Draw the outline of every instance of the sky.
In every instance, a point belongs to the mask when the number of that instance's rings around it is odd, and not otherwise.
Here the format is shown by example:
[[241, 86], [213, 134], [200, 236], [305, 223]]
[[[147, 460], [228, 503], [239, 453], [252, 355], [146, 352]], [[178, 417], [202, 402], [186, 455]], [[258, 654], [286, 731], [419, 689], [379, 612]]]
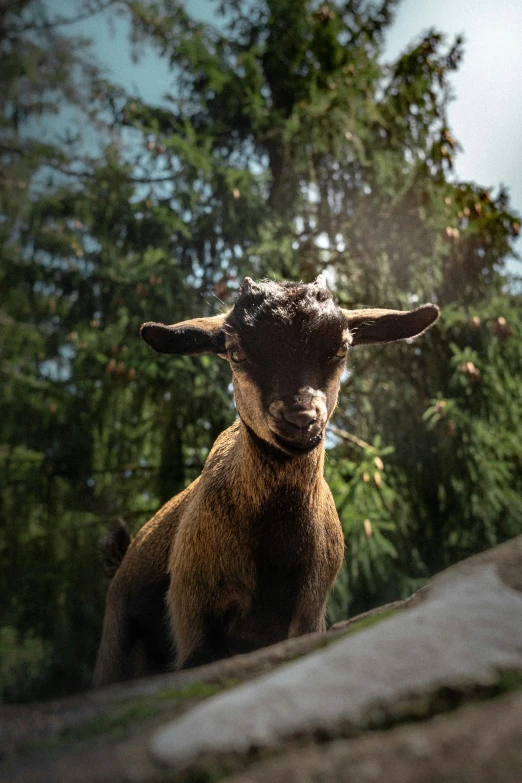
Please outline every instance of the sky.
[[432, 26], [452, 37], [460, 33], [465, 37], [465, 56], [452, 80], [455, 97], [449, 108], [449, 122], [454, 135], [463, 147], [463, 151], [456, 157], [456, 173], [460, 179], [475, 181], [486, 187], [497, 186], [501, 183], [509, 188], [514, 208], [520, 213], [522, 209], [522, 92], [520, 81], [522, 70], [522, 0], [404, 0], [399, 7], [395, 23], [387, 36], [386, 57], [393, 59], [421, 32]]
[[[388, 32], [384, 54], [384, 61], [393, 60], [425, 31], [432, 27], [447, 35], [449, 40], [461, 33], [465, 40], [465, 56], [452, 80], [455, 98], [448, 110], [450, 128], [463, 149], [456, 158], [455, 174], [459, 179], [477, 182], [480, 186], [498, 188], [501, 184], [508, 188], [513, 209], [522, 214], [522, 91], [519, 78], [522, 71], [522, 0], [436, 0], [402, 0], [397, 10], [395, 22]], [[128, 24], [122, 19], [111, 30], [103, 14], [67, 29], [92, 38], [95, 54], [107, 67], [113, 79], [136, 91], [147, 101], [158, 102], [171, 85], [168, 68], [151, 50], [145, 50], [137, 63], [132, 61], [127, 40]], [[189, 12], [205, 21], [209, 20], [213, 4], [206, 0], [185, 0], [185, 6]], [[80, 0], [48, 0], [47, 6], [65, 15], [72, 15]], [[518, 242], [518, 252], [522, 255], [522, 242]]]

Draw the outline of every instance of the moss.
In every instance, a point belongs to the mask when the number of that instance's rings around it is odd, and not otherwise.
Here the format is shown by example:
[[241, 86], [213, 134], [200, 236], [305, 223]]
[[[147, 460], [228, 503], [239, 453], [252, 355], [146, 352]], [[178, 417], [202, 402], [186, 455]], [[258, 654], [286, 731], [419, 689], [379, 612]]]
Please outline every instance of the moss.
[[369, 713], [365, 729], [389, 729], [401, 724], [423, 721], [436, 715], [448, 714], [465, 705], [487, 701], [522, 689], [522, 671], [518, 670], [497, 671], [497, 679], [489, 685], [472, 685], [460, 687], [442, 687], [433, 692], [397, 701], [384, 710], [377, 708]]
[[129, 703], [126, 707], [114, 713], [101, 715], [83, 724], [65, 727], [54, 737], [49, 737], [51, 741], [56, 738], [59, 742], [66, 741], [83, 741], [101, 735], [113, 738], [120, 735], [130, 725], [136, 722], [156, 715], [162, 709], [146, 697]]
[[180, 689], [167, 689], [156, 693], [150, 697], [145, 697], [156, 701], [173, 700], [177, 701], [196, 700], [202, 700], [218, 693], [236, 686], [242, 681], [236, 678], [230, 678], [216, 684], [212, 684], [201, 682], [195, 682]]
[[229, 679], [217, 684], [196, 682], [179, 689], [166, 689], [157, 693], [128, 700], [121, 708], [98, 716], [85, 722], [65, 727], [44, 739], [24, 743], [19, 749], [26, 752], [31, 750], [56, 748], [64, 744], [88, 741], [100, 736], [109, 739], [117, 739], [124, 735], [128, 729], [136, 723], [156, 716], [166, 711], [177, 710], [187, 702], [200, 701], [238, 684], [239, 680]]
[[518, 670], [509, 670], [499, 673], [499, 679], [498, 683], [499, 695], [505, 694], [520, 690], [522, 689], [522, 671]]
[[90, 740], [99, 736], [103, 736], [109, 740], [117, 739], [123, 735], [129, 726], [137, 722], [157, 715], [161, 710], [157, 705], [152, 704], [146, 700], [129, 704], [123, 709], [110, 713], [101, 715], [85, 722], [65, 727], [54, 733], [44, 738], [25, 741], [20, 744], [18, 750], [23, 753], [27, 753], [40, 750], [49, 750], [62, 747], [64, 745]]
[[357, 633], [362, 630], [378, 623], [397, 613], [397, 609], [389, 609], [382, 612], [377, 612], [368, 616], [360, 618], [349, 625], [347, 627], [341, 635], [340, 633], [341, 638], [350, 634]]
[[162, 783], [216, 783], [253, 765], [269, 759], [281, 752], [285, 748], [256, 748], [244, 753], [238, 753], [234, 752], [223, 754], [218, 757], [203, 757], [184, 769], [172, 771], [162, 779]]

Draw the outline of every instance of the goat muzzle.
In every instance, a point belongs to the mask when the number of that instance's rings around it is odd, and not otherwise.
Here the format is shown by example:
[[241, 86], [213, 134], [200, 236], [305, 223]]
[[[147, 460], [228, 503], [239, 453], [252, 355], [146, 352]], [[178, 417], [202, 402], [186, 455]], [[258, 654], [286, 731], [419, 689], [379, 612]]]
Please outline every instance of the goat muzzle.
[[270, 403], [268, 410], [268, 423], [273, 436], [278, 446], [292, 453], [305, 453], [316, 447], [322, 439], [327, 420], [327, 410], [324, 400], [317, 394], [299, 394], [288, 402], [281, 398]]

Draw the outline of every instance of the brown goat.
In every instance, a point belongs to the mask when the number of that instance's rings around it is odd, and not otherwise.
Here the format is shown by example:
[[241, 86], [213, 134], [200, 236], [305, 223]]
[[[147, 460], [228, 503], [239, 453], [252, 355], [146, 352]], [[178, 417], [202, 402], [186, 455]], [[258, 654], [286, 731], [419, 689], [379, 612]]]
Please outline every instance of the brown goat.
[[[409, 312], [385, 310], [341, 310], [322, 280], [310, 285], [267, 282], [255, 284], [247, 277], [230, 313], [195, 319], [170, 326], [147, 322], [141, 329], [142, 338], [158, 352], [177, 354], [215, 353], [230, 362], [239, 419], [217, 438], [199, 478], [162, 508], [138, 533], [125, 553], [109, 587], [103, 631], [95, 674], [96, 686], [169, 669], [192, 667], [309, 632], [325, 630], [326, 597], [335, 581], [344, 556], [344, 539], [332, 496], [323, 475], [325, 426], [335, 407], [348, 347], [406, 339], [421, 334], [438, 319], [438, 307], [429, 304]], [[112, 552], [109, 540], [104, 543], [113, 560], [129, 542], [120, 528]]]

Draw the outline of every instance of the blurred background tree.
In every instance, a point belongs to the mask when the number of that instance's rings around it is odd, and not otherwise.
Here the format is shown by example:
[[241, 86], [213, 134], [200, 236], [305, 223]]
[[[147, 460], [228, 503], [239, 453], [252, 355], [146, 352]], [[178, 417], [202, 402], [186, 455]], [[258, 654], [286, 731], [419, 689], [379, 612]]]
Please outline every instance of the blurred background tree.
[[[97, 555], [98, 536], [121, 516], [135, 532], [168, 498], [197, 476], [215, 436], [235, 418], [226, 364], [214, 358], [157, 357], [139, 342], [139, 323], [151, 319], [169, 322], [218, 311], [232, 303], [243, 275], [310, 281], [323, 271], [344, 306], [405, 307], [436, 300], [444, 312], [438, 326], [419, 342], [353, 352], [328, 442], [327, 474], [346, 534], [347, 558], [330, 603], [331, 621], [411, 593], [436, 571], [465, 556], [522, 532], [520, 287], [504, 267], [520, 227], [505, 194], [455, 180], [451, 170], [458, 147], [447, 124], [449, 81], [462, 56], [462, 44], [430, 31], [391, 64], [381, 64], [383, 42], [397, 3], [392, 0], [319, 3], [306, 0], [222, 1], [218, 26], [197, 21], [175, 0], [91, 0], [81, 12], [87, 16], [104, 9], [132, 20], [132, 47], [153, 47], [170, 66], [175, 87], [158, 107], [114, 85], [93, 61], [87, 42], [67, 34], [67, 24], [39, 0], [26, 0], [7, 6], [0, 16], [1, 290], [0, 550], [1, 568], [0, 669], [4, 700], [18, 701], [75, 691], [88, 684], [100, 632], [106, 586]], [[54, 112], [64, 132], [43, 143], [42, 126]]]

